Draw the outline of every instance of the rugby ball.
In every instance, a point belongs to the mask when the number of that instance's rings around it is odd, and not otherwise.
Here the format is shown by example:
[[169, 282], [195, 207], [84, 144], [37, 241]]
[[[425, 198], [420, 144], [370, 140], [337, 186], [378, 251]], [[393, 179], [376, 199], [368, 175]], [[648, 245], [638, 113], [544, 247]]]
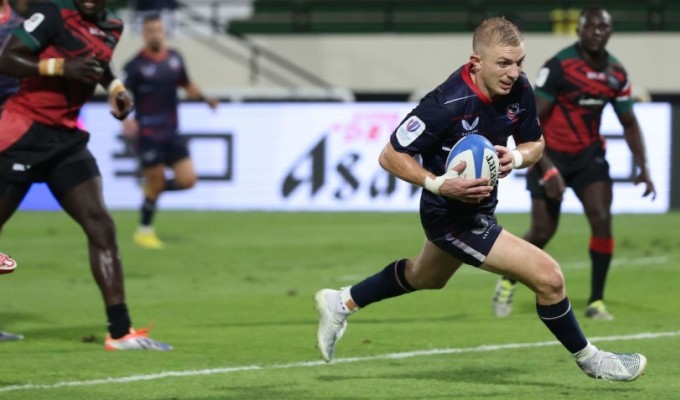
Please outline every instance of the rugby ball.
[[498, 183], [499, 166], [499, 162], [497, 153], [490, 141], [484, 137], [478, 134], [469, 134], [458, 141], [449, 152], [445, 166], [447, 175], [464, 160], [466, 163], [466, 169], [458, 176], [469, 179], [488, 177], [490, 186], [494, 186]]

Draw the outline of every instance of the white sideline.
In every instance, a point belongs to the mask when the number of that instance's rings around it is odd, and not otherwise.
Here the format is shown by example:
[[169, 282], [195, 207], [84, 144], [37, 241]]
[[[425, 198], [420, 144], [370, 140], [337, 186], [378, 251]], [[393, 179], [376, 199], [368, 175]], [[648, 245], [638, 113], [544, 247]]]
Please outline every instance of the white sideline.
[[[100, 379], [81, 381], [67, 381], [50, 384], [36, 384], [14, 385], [0, 388], [0, 394], [13, 391], [45, 389], [86, 386], [147, 381], [172, 377], [182, 377], [233, 373], [254, 370], [269, 370], [321, 366], [327, 364], [323, 361], [307, 361], [283, 364], [263, 365], [252, 365], [207, 369], [179, 371], [168, 371], [155, 374], [135, 375], [125, 377]], [[350, 363], [366, 361], [393, 359], [403, 359], [424, 356], [454, 354], [477, 352], [484, 352], [511, 349], [532, 348], [559, 345], [559, 341], [543, 341], [545, 342], [499, 344], [460, 348], [436, 349], [403, 352], [361, 357], [341, 358], [334, 360], [333, 363]], [[591, 343], [629, 340], [640, 340], [667, 337], [680, 336], [680, 331], [670, 331], [672, 332], [644, 333], [590, 338]]]

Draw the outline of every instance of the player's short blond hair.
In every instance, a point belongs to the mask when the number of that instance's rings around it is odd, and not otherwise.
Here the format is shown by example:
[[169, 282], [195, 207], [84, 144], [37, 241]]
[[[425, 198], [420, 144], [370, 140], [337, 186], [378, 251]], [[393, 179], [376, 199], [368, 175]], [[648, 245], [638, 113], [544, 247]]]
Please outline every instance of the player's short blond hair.
[[479, 54], [482, 48], [492, 45], [511, 46], [521, 46], [523, 42], [523, 37], [517, 26], [503, 17], [486, 18], [475, 30], [473, 36], [473, 52]]

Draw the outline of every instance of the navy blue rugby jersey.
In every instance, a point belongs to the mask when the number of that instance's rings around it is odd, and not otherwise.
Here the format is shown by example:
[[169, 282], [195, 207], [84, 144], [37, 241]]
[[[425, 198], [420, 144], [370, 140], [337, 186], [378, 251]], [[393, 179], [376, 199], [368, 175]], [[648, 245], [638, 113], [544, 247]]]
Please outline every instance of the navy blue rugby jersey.
[[125, 85], [132, 92], [135, 102], [135, 118], [139, 121], [140, 135], [154, 137], [159, 139], [176, 134], [178, 127], [178, 101], [177, 87], [185, 87], [190, 83], [182, 56], [176, 50], [168, 49], [160, 54], [156, 55], [144, 50], [126, 64], [124, 68], [125, 74]]
[[[534, 95], [528, 80], [524, 74], [515, 82], [509, 94], [490, 99], [475, 86], [470, 75], [471, 64], [468, 63], [457, 70], [444, 82], [425, 96], [414, 110], [410, 112], [391, 136], [391, 143], [396, 150], [414, 156], [420, 154], [424, 168], [438, 176], [444, 174], [446, 159], [450, 150], [462, 137], [474, 133], [485, 136], [492, 144], [506, 146], [508, 137], [512, 136], [517, 144], [529, 141], [536, 141], [541, 137], [542, 132], [537, 119]], [[421, 212], [444, 215], [467, 214], [475, 212], [493, 212], [497, 203], [497, 187], [491, 197], [479, 204], [469, 204], [435, 195], [425, 189], [421, 192]]]

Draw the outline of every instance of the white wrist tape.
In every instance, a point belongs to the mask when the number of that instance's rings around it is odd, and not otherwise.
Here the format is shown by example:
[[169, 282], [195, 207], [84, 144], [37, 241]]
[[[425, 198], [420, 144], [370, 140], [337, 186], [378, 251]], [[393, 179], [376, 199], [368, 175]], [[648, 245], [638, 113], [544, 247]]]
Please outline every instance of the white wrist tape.
[[56, 72], [56, 60], [55, 58], [51, 58], [47, 60], [47, 74], [50, 76], [54, 76]]
[[443, 175], [437, 177], [433, 179], [428, 176], [425, 178], [424, 187], [427, 190], [434, 194], [439, 195], [440, 193], [440, 189], [447, 177]]
[[514, 160], [513, 166], [515, 170], [516, 169], [522, 168], [523, 161], [523, 157], [522, 153], [519, 150], [515, 149], [512, 152]]
[[107, 89], [107, 92], [112, 95], [118, 94], [117, 93], [125, 90], [125, 87], [122, 81], [118, 79], [113, 79], [115, 80], [112, 80]]

